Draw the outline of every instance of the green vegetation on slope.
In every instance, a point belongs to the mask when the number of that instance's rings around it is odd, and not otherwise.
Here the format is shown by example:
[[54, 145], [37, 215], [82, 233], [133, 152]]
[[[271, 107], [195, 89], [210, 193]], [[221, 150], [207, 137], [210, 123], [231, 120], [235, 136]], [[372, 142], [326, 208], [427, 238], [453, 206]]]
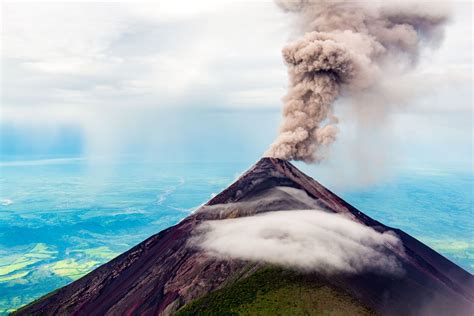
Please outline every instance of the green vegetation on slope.
[[276, 268], [265, 268], [248, 277], [198, 299], [182, 307], [175, 315], [179, 316], [192, 315], [294, 315], [375, 315], [372, 311], [346, 293], [329, 286], [318, 280], [298, 273]]

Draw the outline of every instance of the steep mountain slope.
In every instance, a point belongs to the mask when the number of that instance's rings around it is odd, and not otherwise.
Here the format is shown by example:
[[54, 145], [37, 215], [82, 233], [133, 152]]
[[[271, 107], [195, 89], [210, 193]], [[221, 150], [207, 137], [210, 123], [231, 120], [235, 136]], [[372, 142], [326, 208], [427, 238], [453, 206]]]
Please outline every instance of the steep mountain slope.
[[237, 260], [227, 260], [210, 257], [201, 251], [188, 246], [188, 241], [197, 225], [205, 220], [248, 216], [267, 211], [310, 209], [322, 208], [330, 212], [341, 213], [355, 221], [381, 232], [391, 230], [399, 236], [405, 249], [405, 255], [399, 258], [406, 273], [400, 277], [368, 273], [353, 275], [326, 276], [313, 274], [307, 278], [314, 278], [346, 293], [377, 312], [388, 315], [469, 315], [474, 305], [474, 279], [472, 275], [412, 237], [400, 230], [390, 228], [372, 219], [348, 204], [314, 180], [304, 174], [288, 162], [276, 159], [263, 158], [234, 183], [191, 215], [179, 223], [151, 237], [109, 262], [91, 272], [82, 278], [27, 306], [18, 311], [19, 315], [39, 314], [44, 315], [62, 314], [89, 315], [162, 315], [172, 314], [182, 306], [213, 291], [244, 279], [262, 268], [264, 264]]

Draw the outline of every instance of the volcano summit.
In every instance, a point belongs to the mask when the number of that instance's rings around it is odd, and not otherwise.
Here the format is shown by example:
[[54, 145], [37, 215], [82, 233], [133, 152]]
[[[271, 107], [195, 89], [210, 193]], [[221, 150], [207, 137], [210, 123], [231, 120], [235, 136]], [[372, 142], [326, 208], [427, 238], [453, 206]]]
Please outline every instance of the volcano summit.
[[[474, 279], [472, 275], [403, 231], [388, 227], [362, 213], [286, 161], [273, 158], [262, 158], [238, 180], [178, 224], [153, 236], [78, 280], [20, 309], [18, 315], [148, 315], [245, 314], [317, 314], [323, 312], [345, 313], [352, 315], [470, 315], [474, 307]], [[273, 243], [274, 247], [266, 247], [267, 243]], [[276, 251], [264, 251], [270, 248]]]

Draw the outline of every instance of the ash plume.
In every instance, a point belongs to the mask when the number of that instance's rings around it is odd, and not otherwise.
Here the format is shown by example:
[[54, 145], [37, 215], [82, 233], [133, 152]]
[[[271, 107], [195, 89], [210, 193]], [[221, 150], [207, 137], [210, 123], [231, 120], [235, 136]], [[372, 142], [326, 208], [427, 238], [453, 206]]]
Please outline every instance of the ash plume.
[[[300, 38], [284, 47], [282, 52], [284, 60], [288, 67], [289, 79], [289, 89], [284, 99], [283, 120], [278, 137], [264, 155], [287, 160], [300, 160], [311, 162], [323, 160], [325, 155], [320, 149], [334, 142], [338, 133], [338, 118], [334, 115], [333, 104], [340, 95], [348, 95], [356, 107], [366, 107], [370, 110], [374, 99], [366, 95], [383, 95], [390, 92], [381, 90], [379, 83], [385, 77], [395, 76], [411, 69], [417, 64], [422, 46], [434, 46], [441, 40], [447, 16], [439, 7], [403, 0], [391, 1], [291, 0], [276, 0], [277, 4], [285, 11], [294, 15], [297, 19], [298, 29], [304, 34]], [[387, 104], [376, 104], [381, 108]]]

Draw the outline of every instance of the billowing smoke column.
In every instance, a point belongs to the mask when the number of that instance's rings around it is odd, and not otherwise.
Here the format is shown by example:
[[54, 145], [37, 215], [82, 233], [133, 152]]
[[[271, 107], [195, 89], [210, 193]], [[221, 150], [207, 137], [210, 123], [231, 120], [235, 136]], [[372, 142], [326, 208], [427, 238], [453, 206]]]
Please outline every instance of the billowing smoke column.
[[333, 103], [342, 92], [357, 99], [357, 94], [367, 93], [377, 89], [377, 81], [395, 68], [399, 71], [400, 65], [405, 65], [403, 71], [412, 68], [416, 63], [422, 46], [436, 43], [442, 36], [442, 27], [447, 18], [441, 10], [435, 11], [432, 4], [415, 3], [412, 1], [400, 0], [395, 5], [393, 1], [289, 0], [277, 0], [278, 5], [285, 11], [294, 13], [305, 35], [283, 48], [283, 57], [288, 66], [289, 80], [289, 90], [284, 99], [283, 122], [278, 136], [265, 155], [286, 160], [302, 160], [308, 162], [319, 161], [325, 157], [319, 149], [335, 141], [338, 131], [337, 125], [338, 120], [333, 111]]

